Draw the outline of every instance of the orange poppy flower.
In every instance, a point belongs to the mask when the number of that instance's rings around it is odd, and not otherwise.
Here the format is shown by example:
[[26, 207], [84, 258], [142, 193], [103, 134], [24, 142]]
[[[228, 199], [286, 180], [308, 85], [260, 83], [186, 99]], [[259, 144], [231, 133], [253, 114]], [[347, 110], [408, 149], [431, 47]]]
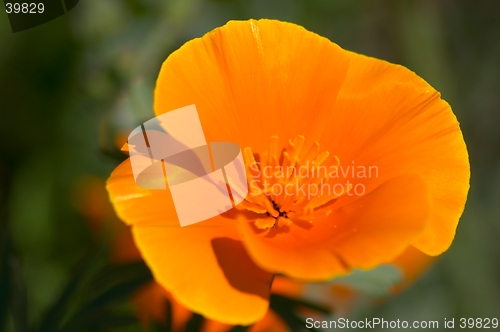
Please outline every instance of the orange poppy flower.
[[[131, 227], [136, 244], [158, 283], [170, 291], [179, 302], [211, 319], [232, 324], [250, 325], [266, 314], [273, 275], [280, 274], [306, 281], [328, 280], [356, 268], [368, 269], [391, 261], [409, 247], [429, 255], [439, 255], [450, 246], [466, 200], [470, 175], [467, 151], [457, 120], [449, 106], [431, 86], [406, 68], [344, 50], [328, 40], [293, 24], [269, 20], [234, 21], [186, 44], [170, 55], [161, 68], [155, 92], [154, 111], [158, 115], [192, 104], [196, 105], [207, 141], [229, 141], [243, 147], [248, 174], [250, 192], [246, 200], [235, 209], [195, 225], [180, 228], [169, 190], [150, 190], [138, 187], [134, 181], [130, 161], [125, 161], [112, 172], [107, 184], [110, 197], [119, 217]], [[305, 169], [305, 176], [280, 172], [263, 175], [268, 167], [275, 169]], [[312, 194], [312, 189], [324, 185], [337, 190]], [[285, 194], [272, 191], [276, 184], [290, 191]], [[329, 172], [311, 175], [325, 166]]]
[[[112, 245], [110, 258], [112, 262], [120, 264], [137, 262], [142, 260], [141, 254], [135, 245], [130, 229], [118, 220], [110, 203], [105, 201], [106, 195], [103, 179], [87, 176], [76, 183], [74, 193], [74, 201], [77, 208], [86, 218], [88, 225], [96, 237], [102, 237], [105, 229], [110, 231]], [[167, 291], [160, 285], [154, 281], [144, 285], [135, 292], [131, 299], [138, 318], [145, 331], [149, 331], [150, 323], [154, 321], [163, 324], [167, 324], [166, 310], [167, 300], [171, 311], [171, 319], [168, 323], [173, 331], [184, 331], [193, 314], [190, 310], [182, 305]], [[263, 318], [251, 326], [247, 331], [252, 332], [265, 332], [269, 331], [282, 332], [288, 332], [289, 328], [283, 319], [272, 310], [268, 310]], [[303, 294], [302, 284], [284, 277], [277, 276], [274, 280], [272, 286], [272, 293], [292, 298], [300, 298]], [[220, 332], [229, 331], [235, 326], [216, 321], [205, 319], [199, 332]]]

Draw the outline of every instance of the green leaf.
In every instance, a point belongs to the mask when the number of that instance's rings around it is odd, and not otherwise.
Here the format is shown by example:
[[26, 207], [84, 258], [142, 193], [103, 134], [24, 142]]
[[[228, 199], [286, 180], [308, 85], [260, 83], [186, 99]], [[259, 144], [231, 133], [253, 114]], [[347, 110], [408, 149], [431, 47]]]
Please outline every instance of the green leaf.
[[107, 324], [105, 313], [109, 307], [129, 297], [142, 286], [148, 282], [152, 281], [152, 274], [147, 268], [144, 263], [132, 263], [121, 265], [114, 265], [103, 268], [92, 280], [89, 284], [99, 289], [89, 290], [90, 294], [97, 294], [89, 298], [85, 303], [68, 321], [64, 326], [63, 331], [71, 332], [83, 326], [92, 326], [94, 330], [102, 326], [99, 324]]
[[372, 297], [382, 297], [390, 295], [392, 287], [403, 281], [403, 275], [401, 270], [397, 266], [386, 264], [385, 265], [381, 265], [373, 269], [365, 271], [361, 270], [356, 270], [345, 276], [336, 278], [330, 283], [346, 285], [353, 288], [366, 295]]
[[112, 285], [129, 280], [129, 281], [138, 278], [142, 276], [153, 278], [150, 271], [143, 261], [139, 261], [141, 262], [136, 262], [124, 264], [115, 264], [106, 266], [100, 271], [92, 279], [89, 286], [92, 291], [96, 293], [103, 290], [108, 288]]
[[18, 260], [13, 257], [9, 257], [9, 263], [11, 279], [10, 283], [11, 287], [11, 295], [10, 310], [13, 324], [15, 332], [24, 332], [28, 331], [27, 302], [27, 291], [24, 279], [21, 272]]
[[109, 328], [122, 327], [137, 324], [138, 320], [136, 316], [124, 315], [115, 315], [108, 313], [103, 313], [100, 317], [93, 320], [89, 326], [94, 331], [97, 329], [101, 329], [108, 330]]
[[332, 313], [330, 309], [326, 307], [312, 302], [297, 298], [291, 298], [287, 297], [277, 294], [273, 294], [272, 297], [277, 299], [278, 298], [282, 298], [284, 303], [290, 308], [294, 309], [298, 307], [303, 307], [319, 313], [326, 314], [328, 314]]
[[134, 279], [119, 283], [109, 289], [102, 294], [91, 301], [84, 307], [83, 311], [92, 311], [109, 305], [115, 303], [119, 301], [127, 298], [135, 292], [139, 288], [148, 282], [152, 280], [151, 274], [146, 276], [140, 276]]
[[252, 325], [248, 326], [244, 326], [238, 325], [236, 326], [235, 326], [228, 331], [231, 332], [244, 332], [248, 330]]
[[2, 227], [1, 231], [0, 246], [0, 331], [4, 331], [6, 323], [6, 320], [9, 303], [10, 295], [10, 288], [11, 290], [10, 282], [9, 267], [8, 260], [10, 248], [8, 234], [8, 232], [4, 229], [8, 227]]
[[129, 315], [120, 315], [112, 313], [108, 311], [102, 311], [98, 312], [95, 312], [85, 317], [81, 316], [67, 324], [60, 330], [57, 332], [86, 332], [91, 331], [95, 332], [100, 331], [108, 331], [112, 328], [130, 326], [138, 323], [137, 317]]
[[102, 258], [107, 250], [103, 248], [83, 259], [74, 270], [72, 276], [62, 291], [59, 297], [50, 308], [40, 324], [40, 331], [42, 332], [57, 331], [72, 301], [77, 294], [81, 287], [82, 282], [98, 265], [102, 264]]
[[[332, 312], [328, 308], [300, 299], [289, 298], [281, 295], [276, 294], [272, 294], [270, 304], [271, 309], [275, 311], [286, 323], [292, 331], [308, 331], [305, 320], [301, 316], [296, 313], [297, 308], [304, 307], [322, 314], [328, 314]], [[309, 331], [318, 331], [315, 329], [309, 329]]]
[[186, 328], [186, 332], [196, 332], [200, 331], [204, 321], [204, 317], [198, 314], [194, 313], [190, 320], [187, 323]]
[[100, 154], [108, 158], [112, 161], [116, 163], [117, 166], [128, 158], [128, 155], [114, 147], [102, 146], [99, 149]]

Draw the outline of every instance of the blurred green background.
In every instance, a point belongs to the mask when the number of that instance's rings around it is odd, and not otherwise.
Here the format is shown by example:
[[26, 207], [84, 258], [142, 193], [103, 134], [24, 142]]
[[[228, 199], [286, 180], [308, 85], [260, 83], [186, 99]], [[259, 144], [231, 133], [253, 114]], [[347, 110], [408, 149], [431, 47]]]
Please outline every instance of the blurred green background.
[[[78, 207], [78, 184], [91, 176], [105, 179], [119, 162], [114, 141], [117, 135], [128, 134], [129, 130], [153, 116], [151, 108], [152, 91], [161, 64], [166, 57], [185, 42], [233, 19], [274, 18], [297, 23], [332, 40], [344, 48], [407, 66], [432, 84], [451, 105], [460, 122], [469, 151], [472, 173], [469, 199], [452, 247], [417, 283], [392, 300], [363, 310], [359, 317], [375, 316], [403, 320], [500, 317], [500, 1], [492, 0], [389, 1], [317, 0], [166, 0], [81, 0], [79, 5], [67, 14], [46, 24], [15, 34], [11, 33], [6, 13], [0, 13], [0, 239], [2, 259], [0, 282], [0, 330], [13, 331], [17, 320], [34, 326], [59, 295], [79, 262], [103, 242], [93, 235], [86, 216]], [[7, 312], [8, 298], [15, 299]], [[12, 308], [26, 308], [26, 312]]]

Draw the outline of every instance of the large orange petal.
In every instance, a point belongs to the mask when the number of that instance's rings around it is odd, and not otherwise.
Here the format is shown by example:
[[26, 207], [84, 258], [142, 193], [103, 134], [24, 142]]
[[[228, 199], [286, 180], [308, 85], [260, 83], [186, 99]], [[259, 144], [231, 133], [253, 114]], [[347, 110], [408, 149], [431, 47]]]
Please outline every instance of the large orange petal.
[[267, 148], [270, 135], [278, 135], [286, 140], [301, 134], [311, 139], [305, 144], [312, 144], [317, 136], [325, 129], [325, 125], [347, 71], [349, 55], [337, 45], [295, 24], [270, 20], [232, 21], [199, 38], [190, 41], [169, 56], [162, 66], [156, 86], [154, 108], [157, 115], [191, 104], [196, 104], [207, 141], [231, 141], [243, 147], [251, 146], [256, 152]]
[[251, 324], [264, 315], [267, 309], [272, 275], [260, 269], [251, 261], [241, 243], [234, 222], [218, 217], [187, 227], [180, 228], [169, 190], [150, 190], [138, 187], [134, 182], [129, 159], [117, 167], [108, 180], [107, 187], [111, 199], [120, 218], [132, 226], [134, 239], [146, 262], [153, 272], [156, 281], [170, 291], [179, 302], [193, 310], [213, 319], [234, 324]]
[[114, 206], [116, 213], [121, 220], [128, 224], [146, 224], [167, 225], [173, 227], [179, 227], [179, 223], [171, 195], [169, 189], [161, 190], [152, 190], [139, 187], [134, 180], [130, 159], [127, 159], [114, 170], [107, 181], [107, 189], [111, 200]]
[[291, 225], [290, 231], [281, 233], [272, 231], [262, 232], [254, 227], [253, 223], [240, 219], [239, 224], [247, 249], [254, 260], [264, 269], [302, 280], [325, 280], [347, 272], [352, 268], [372, 268], [379, 264], [389, 262], [404, 250], [426, 227], [431, 208], [424, 181], [415, 176], [402, 176], [385, 183], [369, 194], [336, 210], [327, 218], [313, 222], [312, 228], [307, 229]]
[[[350, 69], [333, 110], [334, 121], [328, 124], [330, 129], [320, 140], [327, 145], [330, 152], [338, 156], [343, 167], [355, 166], [358, 174], [359, 167], [377, 166], [377, 173], [374, 168], [370, 179], [348, 173], [346, 179], [353, 183], [363, 184], [368, 192], [389, 179], [402, 174], [417, 174], [426, 182], [433, 207], [431, 220], [429, 225], [419, 238], [415, 239], [413, 245], [428, 255], [437, 255], [446, 250], [452, 242], [458, 221], [463, 211], [469, 187], [470, 174], [467, 150], [456, 118], [447, 103], [441, 99], [439, 93], [426, 82], [408, 69], [354, 53], [350, 53], [351, 60]], [[338, 205], [347, 204], [357, 198], [345, 196], [339, 200]]]
[[383, 263], [388, 263], [404, 251], [424, 230], [429, 223], [432, 207], [425, 182], [419, 177], [411, 175], [404, 175], [388, 181], [380, 186], [371, 193], [354, 202], [339, 209], [334, 212], [332, 220], [341, 219], [344, 227], [339, 226], [339, 231], [332, 243], [336, 251], [349, 266], [368, 269]]
[[[187, 308], [181, 305], [160, 285], [154, 281], [145, 285], [135, 292], [132, 297], [132, 301], [134, 305], [139, 319], [146, 330], [152, 320], [165, 323], [165, 317], [167, 301], [168, 299], [172, 316], [172, 329], [175, 331], [181, 330], [192, 314]], [[112, 262], [124, 263], [140, 261], [142, 257], [134, 242], [130, 228], [126, 225], [116, 220], [119, 224], [114, 235], [114, 241], [111, 256]]]
[[272, 275], [256, 266], [245, 251], [232, 221], [219, 217], [215, 217], [210, 220], [194, 225], [181, 228], [175, 228], [163, 226], [133, 226], [133, 232], [136, 243], [143, 255], [144, 259], [151, 269], [157, 282], [164, 286], [182, 304], [208, 318], [227, 323], [247, 325], [254, 322], [263, 317], [267, 311]]

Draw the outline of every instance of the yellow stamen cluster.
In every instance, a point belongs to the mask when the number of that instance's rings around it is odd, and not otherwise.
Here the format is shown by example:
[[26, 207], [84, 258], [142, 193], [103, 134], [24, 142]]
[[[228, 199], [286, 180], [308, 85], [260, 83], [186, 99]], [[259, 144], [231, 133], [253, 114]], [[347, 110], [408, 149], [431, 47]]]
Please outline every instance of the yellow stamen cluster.
[[[305, 169], [307, 174], [320, 175], [319, 167], [329, 158], [329, 152], [325, 151], [321, 152], [319, 143], [315, 142], [307, 151], [303, 149], [305, 138], [298, 135], [293, 142], [289, 140], [280, 158], [279, 147], [279, 140], [277, 136], [273, 136], [270, 140], [269, 151], [263, 153], [260, 157], [260, 166], [256, 161], [251, 148], [246, 148], [243, 153], [246, 169], [249, 188], [249, 193], [247, 197], [238, 207], [265, 215], [255, 220], [255, 226], [260, 229], [265, 229], [277, 226], [283, 227], [290, 226], [292, 222], [301, 223], [306, 222], [310, 224], [315, 219], [329, 215], [332, 211], [328, 209], [316, 210], [340, 196], [331, 193], [312, 196], [300, 188], [309, 188], [313, 185], [317, 186], [330, 181], [327, 172], [320, 176], [302, 176], [304, 172], [298, 172], [299, 168]], [[334, 159], [335, 167], [339, 167], [339, 160], [335, 155]], [[265, 172], [270, 169], [273, 173]], [[277, 186], [280, 190], [274, 190]]]

